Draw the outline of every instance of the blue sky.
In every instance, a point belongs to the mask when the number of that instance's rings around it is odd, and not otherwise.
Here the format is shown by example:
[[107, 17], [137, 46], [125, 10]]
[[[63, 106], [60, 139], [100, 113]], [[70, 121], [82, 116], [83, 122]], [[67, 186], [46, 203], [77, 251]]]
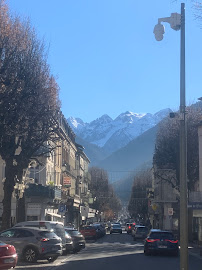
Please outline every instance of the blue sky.
[[[133, 112], [142, 113], [148, 112], [153, 113], [165, 108], [178, 109], [179, 105], [179, 86], [180, 32], [173, 31], [168, 24], [164, 24], [167, 29], [162, 42], [156, 42], [153, 33], [153, 29], [159, 17], [166, 17], [175, 12], [180, 13], [180, 1], [166, 0], [148, 0], [142, 1], [126, 0], [8, 0], [11, 11], [23, 17], [29, 17], [32, 24], [38, 32], [39, 37], [45, 38], [46, 44], [50, 46], [48, 59], [52, 72], [57, 78], [60, 89], [60, 98], [62, 102], [62, 111], [67, 118], [70, 116], [79, 117], [87, 122], [94, 120], [102, 115], [107, 114], [113, 118], [128, 110]], [[202, 97], [202, 55], [201, 51], [202, 45], [202, 21], [195, 20], [192, 0], [186, 0], [186, 94], [187, 104], [196, 102], [198, 97]]]

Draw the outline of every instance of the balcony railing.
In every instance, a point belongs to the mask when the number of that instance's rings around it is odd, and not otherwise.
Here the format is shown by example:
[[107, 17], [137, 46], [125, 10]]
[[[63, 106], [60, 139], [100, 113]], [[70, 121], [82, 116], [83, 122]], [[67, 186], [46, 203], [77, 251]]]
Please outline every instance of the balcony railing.
[[57, 188], [59, 187], [51, 186], [44, 186], [40, 184], [29, 184], [28, 188], [26, 189], [25, 190], [25, 196], [29, 198], [34, 197], [40, 197], [41, 199], [45, 198], [46, 199], [57, 200], [61, 200], [61, 189]]

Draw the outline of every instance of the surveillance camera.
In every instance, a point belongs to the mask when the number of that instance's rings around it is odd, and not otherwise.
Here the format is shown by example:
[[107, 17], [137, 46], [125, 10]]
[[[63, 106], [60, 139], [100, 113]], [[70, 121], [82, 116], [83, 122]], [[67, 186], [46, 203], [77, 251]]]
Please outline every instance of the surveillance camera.
[[163, 36], [165, 32], [165, 28], [162, 24], [158, 23], [159, 24], [155, 25], [154, 30], [153, 32], [157, 41], [161, 41], [163, 38]]
[[181, 15], [177, 13], [171, 13], [170, 21], [170, 25], [172, 29], [176, 31], [180, 30], [181, 26]]

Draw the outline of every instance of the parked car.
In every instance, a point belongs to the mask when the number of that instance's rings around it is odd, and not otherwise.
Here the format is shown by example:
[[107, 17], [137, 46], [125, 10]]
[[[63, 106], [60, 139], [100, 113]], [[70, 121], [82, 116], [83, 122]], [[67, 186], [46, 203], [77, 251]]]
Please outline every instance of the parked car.
[[96, 228], [94, 226], [90, 225], [85, 225], [80, 229], [80, 233], [86, 238], [84, 239], [92, 239], [97, 240], [97, 235]]
[[151, 230], [148, 236], [145, 241], [144, 248], [144, 253], [145, 255], [149, 255], [155, 253], [164, 253], [168, 254], [168, 253], [178, 256], [179, 252], [179, 248], [178, 241], [174, 236], [172, 232], [168, 231], [156, 230]]
[[102, 237], [106, 235], [106, 231], [104, 226], [103, 228], [103, 225], [98, 223], [93, 224], [94, 228], [95, 227], [97, 235], [97, 239], [98, 238]]
[[15, 224], [14, 228], [15, 227], [25, 227], [23, 226], [30, 227], [35, 227], [44, 229], [53, 230], [55, 234], [62, 239], [62, 244], [64, 253], [66, 250], [66, 242], [65, 231], [64, 226], [62, 222], [50, 221], [24, 221], [26, 222], [22, 222]]
[[116, 224], [112, 224], [110, 231], [110, 234], [114, 233], [118, 233], [122, 234], [122, 229], [120, 224], [114, 223]]
[[48, 230], [31, 227], [14, 227], [4, 231], [0, 233], [0, 240], [8, 244], [15, 246], [18, 256], [22, 258], [25, 262], [34, 262], [40, 259], [46, 259], [50, 262], [55, 260], [58, 256], [62, 254], [62, 243], [61, 238], [57, 236], [54, 232]]
[[0, 270], [6, 269], [10, 269], [15, 267], [17, 263], [18, 258], [16, 250], [14, 246], [12, 245], [7, 244], [3, 242], [0, 242]]
[[71, 236], [68, 232], [65, 231], [66, 245], [66, 253], [67, 253], [71, 251], [73, 251], [73, 240]]
[[85, 237], [77, 230], [73, 228], [71, 228], [65, 227], [65, 229], [66, 233], [67, 233], [71, 236], [72, 240], [72, 250], [73, 252], [77, 252], [84, 248], [85, 248], [86, 240], [85, 242]]
[[149, 230], [146, 226], [136, 225], [132, 231], [132, 235], [134, 240], [139, 239], [145, 239], [147, 236], [149, 232]]

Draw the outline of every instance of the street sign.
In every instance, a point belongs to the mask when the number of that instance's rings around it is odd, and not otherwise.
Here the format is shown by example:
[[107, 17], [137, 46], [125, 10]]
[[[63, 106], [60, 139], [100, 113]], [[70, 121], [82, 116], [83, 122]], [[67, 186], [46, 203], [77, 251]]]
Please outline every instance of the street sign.
[[66, 205], [62, 204], [60, 205], [59, 206], [58, 212], [60, 213], [62, 213], [66, 212]]
[[168, 215], [171, 216], [173, 215], [173, 208], [168, 208]]

